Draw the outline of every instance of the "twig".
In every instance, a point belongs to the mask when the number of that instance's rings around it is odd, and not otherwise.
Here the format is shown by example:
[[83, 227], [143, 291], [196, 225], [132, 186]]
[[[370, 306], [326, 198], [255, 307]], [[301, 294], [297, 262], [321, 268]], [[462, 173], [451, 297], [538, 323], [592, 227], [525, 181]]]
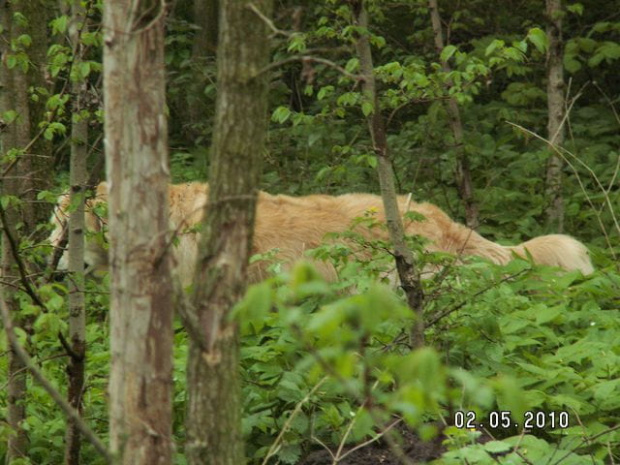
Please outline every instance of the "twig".
[[[526, 432], [525, 428], [520, 434], [518, 442], [517, 442], [513, 448], [513, 452], [517, 455], [528, 465], [535, 465], [535, 464], [525, 457], [525, 455], [519, 451], [520, 446], [525, 436]], [[496, 439], [490, 431], [485, 428], [483, 428], [484, 431], [491, 439], [496, 440]]]
[[[353, 428], [356, 422], [358, 417], [362, 410], [365, 406], [365, 402], [359, 406], [356, 414], [350, 422], [340, 442], [334, 461], [335, 464], [340, 460], [345, 457], [349, 453], [345, 453], [342, 457], [341, 454], [347, 439]], [[372, 387], [371, 391], [375, 389], [379, 382], [378, 379]], [[366, 395], [367, 400], [371, 396]]]
[[612, 100], [602, 89], [598, 84], [598, 83], [594, 81], [593, 84], [596, 88], [603, 96], [608, 103], [619, 125], [620, 125], [620, 116], [618, 113]]
[[[596, 211], [595, 207], [587, 192], [575, 167], [568, 159], [565, 155], [565, 153], [572, 157], [582, 166], [587, 170], [601, 191], [604, 195], [605, 201], [613, 221], [618, 232], [620, 232], [620, 226], [606, 188], [601, 183], [596, 174], [589, 166], [568, 150], [554, 145], [548, 140], [532, 131], [527, 129], [522, 126], [511, 122], [507, 123], [534, 137], [544, 142], [566, 162], [576, 175], [579, 184], [590, 206]], [[606, 230], [599, 215], [597, 214], [597, 219], [607, 242], [610, 251], [613, 257], [616, 258], [615, 254]]]
[[32, 286], [30, 282], [26, 277], [28, 276], [25, 266], [19, 255], [18, 245], [11, 231], [7, 221], [5, 209], [0, 202], [0, 220], [2, 224], [2, 228], [10, 247], [11, 253], [17, 265], [20, 279], [26, 293], [30, 296], [34, 303], [46, 311], [48, 309]]
[[312, 441], [313, 440], [323, 447], [329, 454], [333, 461], [335, 458], [335, 457], [333, 453], [326, 444], [317, 437], [313, 435], [311, 437]]
[[[359, 399], [359, 394], [349, 381], [332, 368], [329, 364], [318, 352], [314, 347], [304, 344], [306, 348], [325, 371], [333, 377], [338, 380], [341, 385], [350, 393], [352, 397]], [[391, 452], [405, 465], [414, 465], [413, 461], [408, 457], [406, 455], [398, 443], [392, 438], [390, 434], [385, 434], [384, 438]], [[377, 410], [376, 406], [375, 408], [369, 408], [368, 412], [377, 425], [382, 423], [377, 416], [374, 410]], [[303, 334], [300, 328], [295, 325], [291, 325], [291, 330], [299, 337], [300, 341], [303, 341]], [[332, 458], [334, 457], [333, 453], [324, 445], [314, 438], [318, 442], [324, 446], [329, 451]]]
[[187, 332], [191, 341], [199, 346], [202, 352], [207, 352], [209, 346], [204, 332], [201, 328], [200, 321], [191, 299], [187, 298], [185, 292], [177, 274], [173, 279], [173, 304], [178, 313], [184, 328]]
[[60, 342], [62, 346], [65, 350], [68, 356], [72, 359], [78, 361], [83, 361], [85, 356], [77, 354], [73, 349], [71, 345], [66, 339], [64, 335], [63, 335], [61, 331], [58, 332], [58, 337]]
[[338, 458], [338, 460], [342, 460], [354, 452], [375, 442], [382, 438], [386, 434], [393, 428], [404, 420], [402, 418], [398, 418], [390, 424], [382, 431], [375, 436], [375, 437], [357, 445]]
[[[43, 363], [48, 361], [66, 357], [66, 354], [56, 354], [49, 357], [44, 358], [39, 360], [39, 365], [42, 365]], [[11, 377], [15, 377], [17, 375], [30, 369], [27, 367], [23, 367], [11, 373]], [[0, 392], [5, 391], [10, 383], [10, 379], [2, 385], [0, 385]], [[5, 356], [8, 351], [0, 355], [1, 356]]]
[[599, 438], [600, 437], [611, 433], [615, 431], [620, 429], [620, 424], [616, 425], [598, 433], [594, 435], [585, 438], [577, 445], [569, 451], [564, 455], [559, 458], [553, 465], [558, 465], [567, 458], [573, 453], [581, 447], [589, 442]]
[[306, 55], [297, 55], [271, 64], [258, 71], [254, 77], [281, 67], [289, 63], [297, 62], [301, 62], [305, 64], [312, 63], [322, 64], [336, 70], [345, 76], [355, 81], [364, 81], [364, 77], [360, 75], [356, 75], [351, 73], [339, 65], [327, 59], [323, 58]]
[[306, 403], [310, 398], [321, 386], [328, 378], [327, 375], [321, 379], [303, 399], [299, 402], [297, 404], [287, 420], [280, 431], [276, 439], [270, 448], [261, 465], [266, 465], [269, 459], [275, 454], [278, 449], [279, 445], [282, 440], [283, 436], [290, 426], [293, 420], [297, 414], [301, 411], [302, 405]]
[[246, 7], [257, 15], [272, 31], [276, 35], [282, 35], [286, 37], [290, 37], [292, 33], [289, 33], [276, 27], [272, 20], [265, 16], [252, 2]]
[[531, 269], [527, 268], [516, 273], [505, 277], [489, 286], [477, 292], [460, 303], [453, 307], [449, 309], [442, 312], [436, 313], [425, 326], [426, 330], [427, 329], [432, 326], [445, 317], [454, 312], [458, 310], [477, 297], [487, 292], [502, 283], [508, 281], [517, 277], [527, 272], [531, 271]]

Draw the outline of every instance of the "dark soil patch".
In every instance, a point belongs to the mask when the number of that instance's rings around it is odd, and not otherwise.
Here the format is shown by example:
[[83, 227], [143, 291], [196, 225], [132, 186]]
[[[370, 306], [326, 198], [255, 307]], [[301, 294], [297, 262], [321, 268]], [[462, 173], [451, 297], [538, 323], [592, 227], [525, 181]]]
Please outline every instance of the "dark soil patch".
[[[445, 438], [441, 435], [429, 441], [423, 441], [414, 433], [404, 428], [399, 431], [400, 435], [399, 444], [406, 457], [418, 464], [422, 464], [440, 457], [442, 453], [446, 450], [442, 443]], [[341, 460], [337, 462], [340, 465], [400, 465], [404, 462], [393, 452], [385, 441], [378, 441], [353, 452]], [[333, 462], [333, 457], [326, 449], [313, 451], [302, 460], [298, 465], [331, 465]], [[337, 447], [334, 447], [332, 453], [336, 453]], [[346, 455], [344, 451], [341, 456]], [[353, 447], [351, 447], [345, 450], [349, 450]]]

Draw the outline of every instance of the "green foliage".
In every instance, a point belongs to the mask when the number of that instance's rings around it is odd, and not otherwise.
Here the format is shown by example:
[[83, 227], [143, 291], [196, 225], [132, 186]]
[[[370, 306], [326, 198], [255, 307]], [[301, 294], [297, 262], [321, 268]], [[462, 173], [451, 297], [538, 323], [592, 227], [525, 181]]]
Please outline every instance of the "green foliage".
[[[421, 438], [442, 441], [445, 453], [434, 463], [618, 463], [620, 408], [620, 350], [617, 206], [620, 202], [618, 183], [618, 62], [620, 50], [615, 4], [599, 1], [566, 5], [563, 34], [568, 108], [564, 177], [565, 231], [588, 243], [598, 271], [589, 277], [537, 268], [522, 260], [500, 268], [475, 258], [456, 268], [452, 256], [420, 253], [420, 241], [410, 240], [422, 268], [442, 271], [424, 281], [427, 348], [411, 352], [407, 335], [413, 320], [400, 292], [387, 287], [394, 269], [387, 242], [370, 242], [355, 230], [327, 238], [326, 244], [307, 254], [310, 261], [327, 260], [338, 269], [338, 283], [325, 283], [307, 262], [285, 273], [274, 251], [253, 259], [269, 261], [274, 277], [251, 288], [234, 312], [243, 334], [242, 361], [244, 404], [243, 427], [250, 464], [266, 459], [294, 464], [322, 444], [336, 454], [381, 436], [394, 419]], [[457, 219], [463, 215], [454, 180], [456, 148], [444, 102], [450, 97], [458, 102], [463, 125], [464, 151], [468, 155], [485, 237], [511, 244], [544, 233], [544, 173], [549, 151], [536, 134], [545, 137], [547, 125], [545, 55], [549, 47], [541, 2], [522, 2], [517, 10], [511, 2], [440, 2], [447, 46], [436, 52], [426, 2], [367, 2], [372, 21], [368, 32], [354, 25], [348, 2], [302, 2], [299, 12], [281, 2], [273, 23], [286, 34], [275, 34], [271, 88], [271, 124], [262, 187], [271, 192], [306, 193], [377, 192], [376, 157], [365, 118], [374, 112], [383, 113], [399, 191], [413, 193], [414, 200], [435, 202]], [[187, 13], [178, 11], [167, 21], [166, 58], [171, 139], [170, 162], [174, 183], [206, 179], [217, 84], [214, 56], [195, 57], [192, 50], [196, 29]], [[66, 178], [67, 133], [72, 121], [89, 120], [93, 144], [101, 137], [100, 79], [103, 36], [99, 27], [84, 27], [79, 37], [85, 54], [77, 58], [67, 38], [70, 19], [60, 13], [48, 23], [53, 40], [47, 51], [47, 72], [54, 85], [29, 88], [30, 99], [45, 102], [45, 113], [33, 126], [55, 147], [61, 179]], [[66, 357], [56, 335], [67, 328], [66, 286], [46, 283], [44, 277], [35, 286], [47, 309], [41, 309], [24, 293], [17, 294], [21, 314], [31, 325], [17, 334], [55, 385], [64, 390]], [[88, 347], [85, 417], [100, 436], [107, 439], [108, 321], [108, 276], [87, 281]], [[65, 421], [47, 395], [29, 377], [27, 405], [30, 463], [61, 463]], [[491, 428], [492, 440], [480, 431], [453, 427], [455, 411], [472, 412], [487, 425], [494, 413], [509, 412], [511, 420], [521, 425], [527, 412], [568, 413], [569, 428]], [[176, 463], [183, 463], [187, 337], [176, 322], [174, 373], [174, 437], [177, 447]], [[354, 42], [362, 31], [370, 33], [378, 94], [377, 107], [362, 95]], [[7, 68], [30, 73], [33, 37], [23, 33], [8, 44]], [[78, 114], [71, 114], [70, 84], [85, 83], [91, 103]], [[42, 264], [50, 251], [22, 238], [19, 249], [27, 263]], [[6, 147], [1, 157], [8, 167], [24, 153], [24, 147]], [[20, 123], [22, 116], [13, 108], [2, 113], [4, 124]], [[103, 463], [89, 445], [82, 455], [83, 463]], [[0, 459], [4, 458], [8, 428], [0, 421]], [[89, 17], [99, 21], [102, 4], [89, 4]], [[24, 199], [2, 196], [2, 206], [19, 205]], [[0, 390], [0, 415], [6, 413], [7, 393]], [[12, 25], [25, 26], [29, 18], [17, 13]], [[5, 357], [0, 359], [0, 379], [7, 379]], [[371, 214], [358, 224], [378, 228]], [[0, 351], [7, 352], [6, 335], [0, 334]], [[40, 194], [39, 199], [55, 202], [55, 194]], [[101, 234], [88, 238], [108, 245]], [[15, 224], [25, 238], [32, 233]]]
[[[244, 330], [242, 357], [246, 379], [244, 432], [248, 437], [249, 456], [257, 462], [272, 452], [283, 462], [294, 463], [300, 451], [307, 451], [317, 442], [333, 445], [335, 451], [339, 444], [357, 444], [381, 432], [391, 414], [401, 417], [423, 437], [430, 422], [457, 410], [472, 411], [487, 422], [494, 412], [509, 412], [512, 426], [492, 430], [499, 440], [481, 445], [466, 430], [451, 428], [444, 430], [448, 452], [436, 463], [460, 463], [465, 460], [491, 464], [499, 452], [508, 461], [522, 456], [537, 463], [559, 448], [568, 463], [579, 463], [584, 452], [603, 457], [607, 448], [618, 444], [620, 437], [611, 431], [597, 438], [596, 434], [618, 423], [619, 316], [616, 304], [602, 302], [597, 296], [617, 293], [620, 282], [618, 275], [597, 274], [585, 279], [577, 273], [558, 275], [556, 270], [532, 270], [527, 263], [519, 260], [504, 268], [479, 260], [437, 276], [426, 284], [428, 321], [447, 312], [428, 332], [430, 347], [409, 353], [402, 336], [413, 320], [410, 311], [388, 290], [373, 284], [366, 288], [364, 273], [376, 276], [370, 261], [357, 262], [356, 280], [365, 291], [342, 297], [342, 284], [326, 284], [303, 263], [287, 275], [252, 287], [236, 312]], [[327, 246], [314, 255], [326, 259], [326, 250], [339, 268], [344, 282], [352, 257], [339, 246]], [[527, 412], [545, 412], [545, 426], [519, 442]], [[566, 412], [570, 419], [570, 428], [549, 427], [551, 413]], [[583, 442], [584, 434], [592, 439]]]

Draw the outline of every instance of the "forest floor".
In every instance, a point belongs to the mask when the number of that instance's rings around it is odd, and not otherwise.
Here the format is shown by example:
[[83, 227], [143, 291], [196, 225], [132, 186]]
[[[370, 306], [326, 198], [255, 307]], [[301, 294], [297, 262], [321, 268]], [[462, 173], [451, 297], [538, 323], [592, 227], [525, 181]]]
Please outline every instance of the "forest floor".
[[[405, 428], [401, 428], [399, 445], [407, 458], [416, 464], [423, 464], [440, 457], [446, 449], [441, 442], [446, 438], [441, 435], [429, 441], [422, 441], [416, 434]], [[354, 451], [338, 462], [338, 465], [400, 465], [404, 463], [390, 448], [386, 441], [378, 441]], [[330, 465], [334, 463], [334, 458], [329, 451], [324, 449], [310, 452], [298, 465]], [[346, 455], [346, 448], [340, 455]]]

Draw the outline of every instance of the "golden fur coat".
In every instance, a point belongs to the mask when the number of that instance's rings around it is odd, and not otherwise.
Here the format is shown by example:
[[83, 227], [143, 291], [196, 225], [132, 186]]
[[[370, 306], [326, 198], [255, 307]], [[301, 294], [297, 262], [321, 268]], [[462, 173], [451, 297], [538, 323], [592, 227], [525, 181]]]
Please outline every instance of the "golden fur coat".
[[[385, 221], [382, 199], [377, 195], [355, 193], [337, 196], [319, 195], [296, 197], [259, 192], [252, 253], [265, 253], [277, 248], [276, 258], [289, 265], [302, 258], [305, 251], [319, 246], [327, 233], [347, 231], [356, 219], [372, 211], [378, 221]], [[502, 246], [486, 239], [474, 231], [453, 221], [440, 209], [432, 204], [412, 202], [407, 196], [399, 196], [398, 201], [401, 214], [410, 211], [422, 214], [425, 219], [418, 221], [404, 219], [405, 232], [410, 235], [419, 235], [429, 240], [426, 249], [464, 256], [474, 255], [486, 258], [495, 263], [506, 264], [515, 254], [525, 258], [527, 250], [537, 264], [556, 266], [568, 270], [579, 270], [586, 275], [593, 271], [587, 248], [580, 242], [566, 235], [553, 235], [541, 236], [515, 246]], [[208, 185], [201, 183], [171, 184], [169, 190], [171, 231], [178, 237], [178, 245], [173, 247], [177, 272], [184, 286], [191, 283], [197, 255], [198, 234], [193, 227], [201, 221], [208, 193]], [[101, 244], [86, 237], [85, 260], [90, 269], [107, 268], [107, 252]], [[105, 221], [94, 214], [92, 205], [107, 200], [107, 184], [102, 182], [97, 188], [96, 197], [87, 203], [86, 228], [91, 231], [100, 231]], [[54, 229], [49, 240], [54, 247], [59, 245], [66, 220], [69, 195], [62, 195], [53, 216]], [[253, 283], [267, 276], [264, 262], [260, 261], [250, 266], [249, 277]], [[330, 281], [336, 278], [335, 269], [328, 263], [317, 260], [315, 264], [322, 275]], [[368, 238], [388, 238], [384, 228], [364, 228], [359, 225], [357, 229]], [[66, 268], [66, 257], [62, 256], [59, 268]]]

